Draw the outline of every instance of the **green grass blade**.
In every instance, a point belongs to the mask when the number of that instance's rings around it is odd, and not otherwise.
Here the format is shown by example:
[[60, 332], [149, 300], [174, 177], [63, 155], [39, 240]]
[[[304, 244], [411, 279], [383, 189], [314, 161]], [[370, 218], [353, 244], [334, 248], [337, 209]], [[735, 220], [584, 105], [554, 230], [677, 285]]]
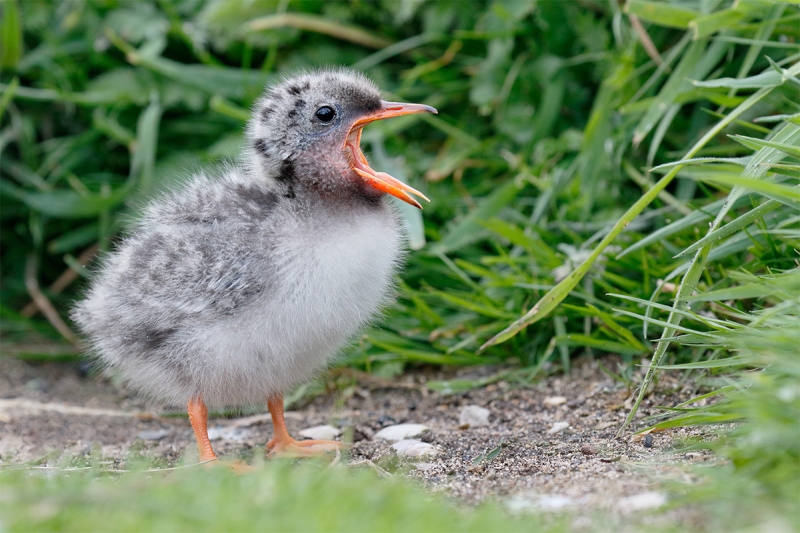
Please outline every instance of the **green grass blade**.
[[625, 6], [625, 12], [630, 15], [634, 15], [645, 21], [649, 22], [656, 25], [682, 29], [688, 29], [691, 22], [698, 18], [700, 13], [696, 11], [665, 2], [658, 2], [642, 0], [628, 0]]
[[[526, 327], [540, 320], [546, 316], [561, 303], [583, 278], [597, 259], [601, 256], [606, 247], [622, 232], [629, 223], [641, 213], [674, 178], [682, 167], [678, 165], [663, 177], [620, 218], [610, 231], [595, 248], [587, 259], [543, 297], [532, 309], [505, 329], [482, 345], [479, 352], [489, 347], [506, 341], [514, 336]], [[691, 159], [715, 136], [729, 124], [768, 95], [772, 91], [772, 87], [762, 89], [755, 93], [707, 132], [689, 151], [682, 159]]]
[[[686, 300], [696, 289], [698, 281], [707, 262], [711, 247], [708, 245], [699, 249], [690, 263], [678, 289], [674, 305], [674, 310], [684, 305]], [[667, 339], [673, 337], [675, 331], [671, 326], [664, 329], [653, 359], [653, 365], [649, 368], [640, 388], [635, 403], [618, 434], [622, 432], [631, 422], [642, 401], [656, 370], [655, 367], [662, 364], [667, 349], [670, 343]], [[753, 176], [763, 175], [767, 169], [762, 163], [780, 161], [786, 154], [772, 148], [763, 148], [753, 158], [744, 173]], [[751, 96], [747, 101], [736, 108], [722, 121], [718, 125], [734, 119], [772, 92], [773, 87], [763, 87]], [[744, 193], [741, 189], [735, 189], [729, 196], [727, 204], [718, 214], [710, 228], [709, 233], [718, 229], [734, 201]], [[774, 137], [779, 142], [791, 141], [796, 137], [800, 138], [800, 128], [792, 124], [788, 124]], [[672, 326], [680, 323], [681, 319], [680, 315], [672, 311], [669, 316], [668, 321]], [[800, 71], [800, 63], [791, 68], [794, 73]]]
[[137, 183], [140, 194], [147, 196], [153, 191], [154, 185], [153, 180], [158, 139], [159, 126], [162, 113], [162, 106], [155, 92], [151, 97], [151, 101], [147, 108], [141, 113], [138, 122], [136, 141], [131, 159], [130, 177]]
[[717, 243], [752, 224], [755, 221], [778, 208], [781, 204], [774, 200], [768, 200], [759, 206], [722, 227], [709, 233], [689, 247], [679, 253], [674, 257], [681, 257], [695, 252], [699, 249], [705, 246]]
[[477, 240], [481, 237], [482, 230], [481, 221], [490, 219], [498, 213], [501, 209], [509, 204], [520, 194], [521, 190], [513, 180], [509, 180], [482, 200], [479, 206], [448, 231], [441, 240], [430, 247], [433, 253], [447, 253]]
[[781, 151], [788, 155], [798, 158], [800, 158], [800, 148], [797, 147], [790, 144], [771, 141], [740, 135], [731, 135], [732, 139], [749, 148], [756, 151], [764, 147], [770, 147]]
[[772, 182], [761, 181], [757, 179], [732, 176], [719, 175], [715, 176], [699, 176], [694, 178], [703, 181], [714, 182], [727, 185], [734, 185], [746, 191], [755, 191], [774, 198], [780, 199], [784, 199], [790, 202], [796, 202], [800, 201], [800, 189]]
[[5, 69], [14, 70], [19, 62], [22, 55], [23, 45], [23, 40], [22, 36], [23, 28], [17, 0], [4, 0], [2, 3], [2, 18], [0, 18], [0, 69]]

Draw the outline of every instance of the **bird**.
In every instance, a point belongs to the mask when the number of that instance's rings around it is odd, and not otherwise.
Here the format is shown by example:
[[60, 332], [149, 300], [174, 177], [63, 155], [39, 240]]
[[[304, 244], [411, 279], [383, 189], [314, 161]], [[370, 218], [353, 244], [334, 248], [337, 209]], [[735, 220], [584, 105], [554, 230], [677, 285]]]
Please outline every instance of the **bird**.
[[421, 209], [418, 199], [429, 200], [419, 191], [385, 173], [372, 169], [360, 146], [363, 127], [374, 121], [417, 113], [438, 113], [432, 106], [384, 101], [376, 84], [363, 74], [341, 67], [297, 73], [268, 87], [256, 101], [244, 135], [246, 141], [239, 159], [218, 169], [198, 171], [181, 186], [161, 194], [147, 204], [131, 231], [96, 266], [84, 298], [73, 307], [71, 315], [86, 340], [89, 351], [105, 370], [121, 377], [130, 387], [167, 405], [185, 406], [198, 444], [200, 462], [217, 460], [208, 436], [208, 409], [268, 405], [275, 433], [266, 446], [268, 455], [310, 456], [336, 450], [340, 442], [318, 440], [296, 441], [285, 426], [283, 395], [325, 368], [343, 345], [393, 300], [396, 276], [405, 258], [404, 231], [389, 195]]

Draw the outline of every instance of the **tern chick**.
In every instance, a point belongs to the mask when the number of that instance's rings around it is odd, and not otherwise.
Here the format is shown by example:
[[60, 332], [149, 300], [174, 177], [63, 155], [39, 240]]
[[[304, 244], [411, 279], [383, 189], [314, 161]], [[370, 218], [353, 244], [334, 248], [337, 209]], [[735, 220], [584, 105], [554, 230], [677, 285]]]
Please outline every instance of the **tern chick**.
[[412, 113], [437, 112], [429, 106], [382, 101], [378, 88], [364, 76], [344, 69], [301, 74], [269, 88], [257, 102], [247, 129], [247, 144], [240, 164], [215, 175], [197, 174], [184, 186], [151, 202], [134, 231], [103, 262], [85, 299], [77, 305], [72, 314], [103, 365], [123, 377], [133, 388], [171, 405], [185, 405], [198, 442], [201, 462], [216, 458], [207, 435], [208, 407], [243, 406], [266, 402], [274, 422], [274, 438], [266, 445], [269, 452], [308, 456], [339, 445], [330, 441], [296, 441], [288, 435], [283, 418], [283, 392], [307, 380], [327, 363], [337, 350], [391, 298], [394, 275], [403, 256], [403, 234], [396, 215], [386, 198], [387, 193], [419, 208], [422, 194], [389, 175], [372, 169], [360, 149], [361, 128], [373, 121]]

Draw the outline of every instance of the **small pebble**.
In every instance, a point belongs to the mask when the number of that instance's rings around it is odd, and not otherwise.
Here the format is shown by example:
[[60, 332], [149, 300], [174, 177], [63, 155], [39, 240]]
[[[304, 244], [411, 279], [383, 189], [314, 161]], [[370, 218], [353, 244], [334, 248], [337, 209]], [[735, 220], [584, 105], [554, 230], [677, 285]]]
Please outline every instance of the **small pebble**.
[[585, 444], [585, 445], [581, 446], [580, 451], [585, 455], [594, 455], [598, 453], [599, 453], [599, 449], [597, 446]]
[[534, 508], [532, 501], [528, 498], [520, 496], [513, 496], [504, 502], [506, 509], [512, 514], [520, 514], [524, 512], [532, 512]]
[[665, 504], [667, 500], [667, 498], [665, 494], [658, 492], [650, 491], [620, 499], [618, 505], [619, 509], [625, 514], [636, 511], [658, 508]]
[[543, 510], [557, 510], [572, 506], [575, 504], [574, 500], [570, 497], [559, 495], [543, 495], [538, 501], [538, 507]]
[[579, 503], [567, 496], [555, 494], [546, 494], [542, 495], [534, 493], [522, 493], [513, 496], [504, 502], [507, 508], [512, 514], [517, 514], [525, 512], [555, 511], [560, 510], [574, 506]]
[[386, 440], [396, 442], [415, 437], [420, 435], [425, 431], [430, 429], [426, 426], [421, 424], [407, 423], [409, 424], [400, 424], [388, 426], [376, 433], [373, 438]]
[[[65, 451], [64, 455], [83, 456], [87, 456], [91, 454], [92, 448], [92, 443], [88, 442], [78, 441], [74, 446]], [[142, 438], [140, 433], [139, 438]]]
[[562, 422], [557, 422], [549, 429], [547, 433], [550, 434], [555, 434], [560, 432], [569, 427], [571, 425], [567, 422], [560, 421]]
[[209, 440], [213, 441], [216, 440], [226, 440], [238, 442], [242, 442], [253, 434], [253, 430], [246, 428], [231, 428], [216, 426], [208, 430]]
[[363, 425], [359, 425], [354, 427], [353, 434], [353, 442], [358, 442], [368, 440], [373, 436], [374, 432], [370, 428]]
[[30, 380], [25, 383], [25, 387], [30, 390], [33, 390], [41, 392], [46, 392], [48, 387], [46, 381], [40, 378], [36, 378]]
[[338, 436], [342, 434], [341, 430], [335, 427], [328, 425], [321, 425], [317, 426], [311, 427], [298, 432], [299, 435], [307, 439], [316, 440], [333, 440]]
[[567, 401], [566, 397], [562, 396], [552, 396], [548, 397], [543, 401], [544, 405], [553, 406], [561, 405], [566, 403]]
[[75, 372], [78, 376], [84, 378], [89, 376], [97, 370], [98, 364], [94, 361], [87, 359], [83, 359], [79, 361], [74, 365]]
[[474, 405], [468, 405], [462, 409], [459, 419], [459, 429], [466, 429], [472, 427], [480, 427], [489, 425], [488, 419], [490, 414], [489, 410], [480, 406]]
[[143, 440], [158, 441], [170, 434], [170, 430], [166, 429], [162, 429], [158, 430], [148, 430], [142, 431], [138, 433], [137, 437]]
[[412, 439], [405, 439], [407, 440], [402, 440], [392, 445], [392, 449], [397, 453], [398, 457], [409, 459], [433, 458], [438, 454], [437, 450], [433, 445], [425, 443], [421, 441]]
[[422, 441], [427, 443], [431, 443], [433, 442], [435, 437], [434, 436], [433, 432], [429, 430], [425, 430], [417, 436], [418, 439]]
[[377, 419], [376, 423], [382, 427], [383, 427], [394, 425], [396, 421], [390, 416], [386, 415], [382, 415]]

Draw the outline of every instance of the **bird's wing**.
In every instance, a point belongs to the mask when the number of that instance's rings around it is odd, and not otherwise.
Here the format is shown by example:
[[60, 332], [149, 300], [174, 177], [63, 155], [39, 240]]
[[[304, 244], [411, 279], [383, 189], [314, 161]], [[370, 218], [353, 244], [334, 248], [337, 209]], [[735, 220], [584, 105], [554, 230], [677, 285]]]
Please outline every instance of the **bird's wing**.
[[214, 227], [205, 228], [196, 226], [186, 227], [164, 226], [133, 243], [129, 250], [129, 265], [119, 282], [128, 284], [126, 297], [130, 300], [138, 299], [143, 306], [158, 306], [167, 311], [189, 314], [232, 314], [265, 290], [268, 280], [264, 272], [268, 257], [264, 249], [252, 250], [246, 236], [220, 222]]
[[123, 246], [119, 263], [125, 266], [117, 277], [119, 283], [128, 284], [126, 299], [137, 300], [141, 306], [157, 307], [167, 314], [233, 314], [265, 291], [269, 283], [272, 239], [268, 221], [278, 201], [278, 195], [262, 186], [227, 180], [214, 181], [198, 180], [186, 189], [151, 206], [141, 225], [141, 230]]

